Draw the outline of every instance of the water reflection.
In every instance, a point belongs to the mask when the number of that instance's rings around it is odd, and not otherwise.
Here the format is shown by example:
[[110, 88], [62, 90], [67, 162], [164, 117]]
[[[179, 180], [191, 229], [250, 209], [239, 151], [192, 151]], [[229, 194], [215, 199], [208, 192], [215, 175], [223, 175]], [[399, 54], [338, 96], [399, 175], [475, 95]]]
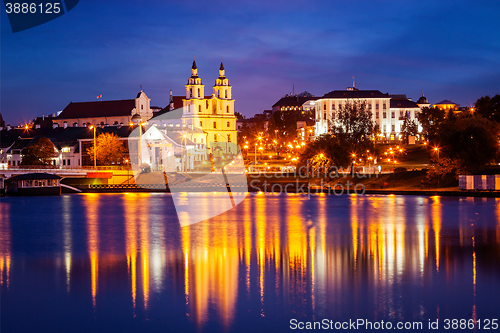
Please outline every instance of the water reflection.
[[[473, 320], [491, 313], [490, 292], [499, 289], [500, 283], [498, 265], [500, 254], [500, 207], [497, 200], [434, 197], [354, 196], [335, 197], [320, 195], [309, 198], [298, 195], [251, 195], [234, 209], [201, 223], [180, 227], [167, 195], [139, 194], [108, 195], [61, 196], [61, 223], [53, 233], [63, 235], [59, 239], [64, 261], [64, 289], [67, 294], [82, 293], [81, 277], [86, 276], [86, 289], [90, 284], [91, 311], [98, 313], [106, 310], [117, 296], [114, 292], [124, 295], [123, 307], [133, 310], [122, 314], [139, 320], [154, 318], [169, 321], [187, 320], [197, 329], [222, 327], [229, 330], [278, 318], [343, 319], [365, 317], [372, 320], [400, 320], [434, 318], [461, 314], [461, 307], [468, 307]], [[15, 208], [15, 203], [0, 205], [0, 280], [3, 295], [9, 288], [9, 275], [16, 267], [16, 252], [12, 253], [12, 243], [23, 234], [12, 234], [10, 210]], [[78, 240], [84, 236], [85, 257], [79, 252]], [[80, 206], [84, 228], [80, 229], [76, 212]], [[47, 293], [54, 293], [61, 286], [57, 285]], [[46, 269], [40, 269], [39, 274], [49, 274]], [[53, 252], [53, 260], [61, 254]]]
[[10, 223], [9, 206], [0, 204], [0, 287], [9, 288], [9, 280], [11, 260], [11, 236]]

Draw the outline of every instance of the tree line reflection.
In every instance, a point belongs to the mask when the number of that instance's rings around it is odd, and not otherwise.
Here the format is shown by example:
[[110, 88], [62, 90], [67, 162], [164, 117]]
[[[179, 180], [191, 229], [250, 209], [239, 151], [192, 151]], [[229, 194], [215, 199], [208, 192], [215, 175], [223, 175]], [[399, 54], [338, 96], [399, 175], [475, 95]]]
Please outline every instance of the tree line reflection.
[[[106, 297], [107, 273], [125, 284], [133, 316], [139, 311], [147, 313], [154, 305], [155, 294], [182, 294], [185, 315], [202, 328], [215, 310], [222, 325], [228, 328], [245, 306], [262, 317], [276, 317], [279, 311], [315, 318], [351, 316], [372, 313], [376, 318], [400, 319], [423, 316], [423, 312], [432, 312], [439, 317], [440, 305], [428, 301], [421, 291], [434, 290], [437, 278], [452, 283], [460, 273], [471, 290], [464, 290], [472, 296], [471, 312], [476, 316], [476, 290], [479, 273], [477, 243], [495, 249], [482, 261], [497, 265], [500, 253], [500, 207], [489, 199], [461, 199], [453, 210], [451, 220], [440, 197], [352, 196], [340, 199], [319, 194], [310, 199], [296, 195], [280, 196], [252, 195], [234, 209], [207, 221], [184, 227], [165, 221], [165, 212], [152, 194], [129, 194], [116, 196], [123, 208], [123, 215], [115, 217], [124, 224], [114, 235], [109, 234], [108, 221], [102, 218], [103, 206], [100, 194], [84, 194], [83, 199], [85, 210], [85, 232], [89, 276], [88, 287], [92, 308], [99, 308], [99, 297]], [[74, 202], [67, 197], [62, 199], [62, 248], [67, 291], [71, 291], [75, 260], [73, 252], [75, 236], [72, 224]], [[8, 290], [12, 256], [10, 215], [9, 205], [0, 205], [0, 285]], [[485, 221], [477, 216], [478, 209], [491, 210], [495, 221]], [[214, 200], [213, 194], [204, 194], [207, 201]]]

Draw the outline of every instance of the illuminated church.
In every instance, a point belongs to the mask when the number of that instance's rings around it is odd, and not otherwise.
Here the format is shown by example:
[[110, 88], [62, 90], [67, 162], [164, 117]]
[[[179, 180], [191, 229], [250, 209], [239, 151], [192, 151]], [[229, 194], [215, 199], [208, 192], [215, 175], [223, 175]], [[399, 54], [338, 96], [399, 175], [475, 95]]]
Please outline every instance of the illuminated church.
[[[197, 127], [202, 129], [207, 135], [207, 141], [211, 147], [215, 143], [236, 143], [236, 118], [234, 114], [234, 101], [232, 98], [231, 87], [225, 75], [225, 71], [222, 61], [219, 70], [219, 77], [215, 80], [215, 84], [211, 96], [204, 96], [204, 86], [200, 77], [198, 76], [196, 62], [193, 61], [191, 76], [185, 86], [186, 90], [186, 97], [183, 101], [183, 106], [182, 125], [189, 127]], [[230, 151], [227, 153], [236, 153]]]

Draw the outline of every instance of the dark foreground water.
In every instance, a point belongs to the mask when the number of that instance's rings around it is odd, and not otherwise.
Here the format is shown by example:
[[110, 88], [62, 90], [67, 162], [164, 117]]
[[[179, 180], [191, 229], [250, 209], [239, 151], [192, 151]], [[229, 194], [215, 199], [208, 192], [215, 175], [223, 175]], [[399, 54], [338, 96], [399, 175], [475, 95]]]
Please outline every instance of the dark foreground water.
[[313, 321], [345, 326], [349, 321], [363, 320], [375, 323], [411, 325], [422, 323], [423, 331], [438, 318], [438, 331], [477, 324], [475, 330], [493, 332], [500, 315], [500, 203], [497, 199], [402, 196], [348, 196], [250, 195], [237, 207], [210, 220], [181, 228], [169, 194], [85, 194], [56, 197], [1, 198], [0, 205], [1, 332], [174, 332], [205, 331], [264, 332], [287, 331]]

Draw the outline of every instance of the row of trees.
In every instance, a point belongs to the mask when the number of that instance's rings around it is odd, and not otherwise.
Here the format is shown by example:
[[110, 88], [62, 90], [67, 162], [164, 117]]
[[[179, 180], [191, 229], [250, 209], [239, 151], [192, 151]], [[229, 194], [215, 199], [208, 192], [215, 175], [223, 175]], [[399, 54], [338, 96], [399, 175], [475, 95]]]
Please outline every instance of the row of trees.
[[303, 165], [308, 164], [314, 167], [328, 167], [332, 166], [345, 167], [351, 164], [354, 158], [366, 157], [367, 154], [372, 155], [376, 153], [376, 147], [372, 138], [379, 130], [374, 121], [366, 103], [355, 101], [350, 101], [343, 105], [337, 114], [337, 119], [330, 126], [330, 134], [326, 134], [319, 137], [314, 141], [309, 143], [304, 151], [300, 156], [299, 163]]
[[[122, 164], [127, 157], [127, 150], [117, 135], [113, 133], [101, 133], [96, 140], [96, 147], [97, 165], [103, 165]], [[56, 156], [54, 144], [47, 137], [41, 137], [33, 144], [26, 147], [22, 150], [22, 165], [48, 165], [52, 164], [52, 160]], [[94, 146], [92, 145], [87, 151], [87, 153], [90, 157], [92, 163], [94, 158]]]
[[500, 127], [500, 94], [492, 98], [488, 96], [478, 99], [472, 112], [456, 114], [451, 110], [446, 112], [437, 108], [424, 108], [418, 117], [423, 129], [423, 133], [429, 141], [430, 145], [439, 149], [441, 158], [433, 157], [433, 165], [430, 170], [429, 176], [436, 177], [455, 177], [459, 174], [470, 174], [475, 173], [488, 164], [499, 161], [499, 146], [498, 135]]

